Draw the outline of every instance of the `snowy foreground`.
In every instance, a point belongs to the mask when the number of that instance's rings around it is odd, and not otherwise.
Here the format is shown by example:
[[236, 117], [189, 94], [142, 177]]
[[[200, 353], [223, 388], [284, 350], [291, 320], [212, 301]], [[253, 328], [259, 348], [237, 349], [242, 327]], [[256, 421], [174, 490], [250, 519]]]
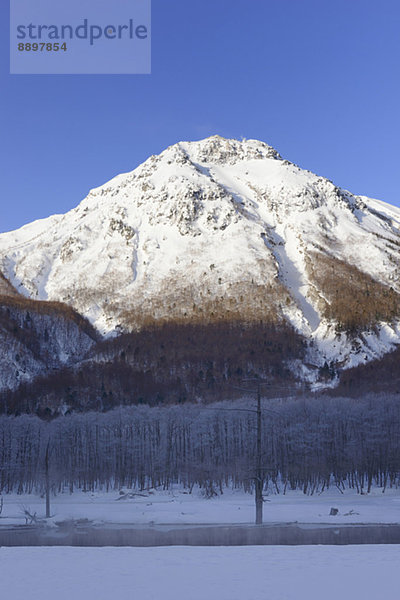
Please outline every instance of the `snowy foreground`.
[[[224, 494], [211, 499], [205, 499], [198, 488], [190, 494], [179, 487], [169, 491], [156, 490], [142, 491], [128, 491], [123, 495], [117, 491], [88, 493], [79, 492], [59, 494], [51, 498], [51, 518], [48, 523], [74, 519], [88, 519], [98, 524], [105, 523], [144, 524], [204, 524], [253, 523], [255, 515], [254, 496], [238, 490], [225, 490]], [[338, 489], [332, 488], [324, 493], [307, 496], [299, 491], [291, 491], [284, 494], [272, 494], [267, 496], [264, 506], [264, 523], [271, 523], [400, 523], [400, 489], [386, 489], [384, 494], [380, 488], [374, 488], [370, 494], [361, 495], [350, 489], [341, 494]], [[3, 496], [4, 503], [0, 521], [0, 526], [25, 523], [24, 507], [32, 514], [36, 512], [39, 518], [45, 516], [45, 499], [35, 495], [24, 495], [11, 494]], [[336, 516], [329, 516], [331, 507], [337, 508], [339, 512]]]
[[0, 576], [2, 596], [8, 600], [20, 600], [27, 598], [34, 600], [80, 600], [120, 598], [147, 600], [285, 600], [353, 600], [359, 598], [365, 600], [399, 600], [398, 569], [400, 562], [400, 546], [386, 545], [364, 546], [266, 546], [228, 547], [96, 548], [0, 548]]
[[[57, 600], [103, 600], [116, 597], [137, 600], [311, 600], [352, 600], [359, 598], [366, 600], [399, 600], [398, 567], [400, 563], [400, 545], [350, 545], [346, 546], [257, 546], [209, 547], [181, 546], [146, 548], [114, 547], [28, 547], [0, 548], [0, 568], [1, 596], [8, 599]], [[196, 488], [191, 495], [179, 488], [170, 491], [153, 490], [122, 495], [117, 492], [60, 494], [52, 498], [52, 523], [70, 519], [89, 519], [95, 523], [134, 523], [151, 525], [157, 523], [195, 524], [200, 523], [252, 523], [254, 518], [254, 497], [239, 491], [226, 490], [222, 496], [206, 500]], [[368, 495], [358, 495], [349, 490], [342, 494], [335, 488], [320, 495], [306, 496], [298, 492], [268, 496], [264, 509], [264, 522], [345, 523], [400, 523], [400, 490], [374, 490]], [[40, 517], [44, 515], [44, 499], [37, 496], [5, 495], [0, 525], [24, 523], [23, 506]], [[337, 516], [329, 516], [331, 506], [339, 509]]]

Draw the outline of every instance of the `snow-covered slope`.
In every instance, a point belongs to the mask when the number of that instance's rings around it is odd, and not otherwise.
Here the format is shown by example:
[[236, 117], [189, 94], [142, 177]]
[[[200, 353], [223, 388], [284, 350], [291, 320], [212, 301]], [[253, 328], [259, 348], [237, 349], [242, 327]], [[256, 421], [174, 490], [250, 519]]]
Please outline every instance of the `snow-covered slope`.
[[79, 361], [90, 350], [97, 340], [96, 332], [89, 323], [69, 307], [50, 302], [34, 302], [11, 294], [7, 297], [0, 297], [0, 391], [8, 389], [14, 389], [22, 383], [29, 383], [38, 376], [43, 376], [62, 367], [71, 365]]
[[[282, 159], [273, 148], [257, 140], [229, 140], [216, 136], [197, 142], [181, 142], [154, 156], [130, 173], [120, 175], [93, 191], [72, 211], [32, 223], [18, 230], [0, 235], [0, 269], [18, 292], [32, 299], [55, 300], [67, 303], [89, 319], [101, 332], [109, 335], [165, 320], [208, 322], [218, 319], [252, 322], [285, 319], [310, 340], [309, 362], [319, 366], [332, 361], [346, 367], [380, 356], [394, 347], [400, 340], [399, 309], [400, 210], [385, 203], [354, 195], [338, 188], [331, 182]], [[343, 288], [358, 306], [365, 304], [354, 323], [346, 312]]]

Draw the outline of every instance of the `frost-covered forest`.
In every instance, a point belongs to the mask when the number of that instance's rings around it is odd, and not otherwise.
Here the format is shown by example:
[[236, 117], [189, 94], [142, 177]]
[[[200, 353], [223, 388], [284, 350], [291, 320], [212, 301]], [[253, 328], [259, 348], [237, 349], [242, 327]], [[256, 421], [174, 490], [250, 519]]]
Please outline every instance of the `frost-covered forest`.
[[[227, 485], [252, 492], [256, 467], [256, 419], [254, 400], [249, 399], [208, 405], [191, 405], [155, 407], [141, 406], [123, 407], [104, 413], [71, 414], [46, 422], [33, 415], [0, 416], [0, 492], [28, 493], [44, 491], [46, 478], [45, 467], [47, 452], [49, 481], [53, 492], [81, 490], [161, 487], [166, 489], [177, 482], [190, 490], [197, 483], [208, 496], [222, 492]], [[375, 396], [361, 400], [335, 398], [264, 400], [262, 418], [262, 470], [265, 488], [282, 493], [289, 489], [301, 489], [308, 495], [336, 484], [340, 488], [352, 487], [359, 492], [368, 491], [375, 484], [385, 487], [398, 486], [400, 482], [400, 404], [396, 396]]]

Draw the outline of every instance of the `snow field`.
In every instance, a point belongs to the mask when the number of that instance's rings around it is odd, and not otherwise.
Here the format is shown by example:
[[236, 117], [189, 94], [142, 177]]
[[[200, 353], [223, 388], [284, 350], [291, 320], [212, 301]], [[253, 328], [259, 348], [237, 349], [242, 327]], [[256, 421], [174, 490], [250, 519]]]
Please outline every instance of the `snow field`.
[[28, 548], [0, 548], [0, 567], [1, 597], [10, 600], [71, 600], [108, 600], [113, 597], [137, 600], [377, 600], [399, 600], [398, 566], [400, 562], [400, 546], [379, 545], [358, 546], [283, 546], [211, 547], [111, 548], [50, 548], [46, 547]]
[[[51, 497], [52, 522], [75, 519], [88, 519], [98, 523], [153, 524], [205, 524], [254, 523], [255, 507], [254, 496], [239, 490], [225, 490], [223, 495], [210, 499], [205, 499], [197, 487], [191, 494], [177, 486], [170, 491], [154, 490], [140, 492], [137, 489], [132, 497], [121, 498], [118, 491], [86, 493], [76, 491], [71, 496], [68, 492]], [[369, 495], [356, 494], [354, 490], [346, 490], [343, 494], [334, 488], [320, 494], [308, 496], [299, 491], [289, 491], [285, 494], [268, 495], [264, 504], [264, 523], [287, 523], [285, 522], [342, 524], [357, 523], [400, 523], [400, 490], [388, 489], [383, 494], [381, 488], [373, 488]], [[24, 495], [10, 494], [3, 496], [4, 503], [0, 521], [0, 526], [25, 523], [23, 507], [29, 508], [31, 514], [36, 512], [38, 517], [45, 517], [45, 499], [37, 495]], [[339, 509], [337, 516], [329, 516], [331, 506]]]

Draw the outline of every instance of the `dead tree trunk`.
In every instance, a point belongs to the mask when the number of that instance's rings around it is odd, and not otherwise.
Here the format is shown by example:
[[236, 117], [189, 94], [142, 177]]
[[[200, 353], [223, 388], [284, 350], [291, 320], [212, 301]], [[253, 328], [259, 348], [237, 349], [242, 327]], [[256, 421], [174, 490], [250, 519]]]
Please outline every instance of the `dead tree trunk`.
[[255, 490], [256, 516], [256, 524], [262, 524], [263, 520], [263, 486], [262, 463], [262, 450], [261, 446], [262, 438], [262, 424], [261, 401], [260, 390], [258, 387], [257, 394], [257, 428], [256, 451], [256, 467]]
[[50, 442], [49, 440], [46, 447], [45, 460], [45, 483], [46, 505], [46, 518], [50, 518], [50, 488], [49, 465], [49, 448]]

